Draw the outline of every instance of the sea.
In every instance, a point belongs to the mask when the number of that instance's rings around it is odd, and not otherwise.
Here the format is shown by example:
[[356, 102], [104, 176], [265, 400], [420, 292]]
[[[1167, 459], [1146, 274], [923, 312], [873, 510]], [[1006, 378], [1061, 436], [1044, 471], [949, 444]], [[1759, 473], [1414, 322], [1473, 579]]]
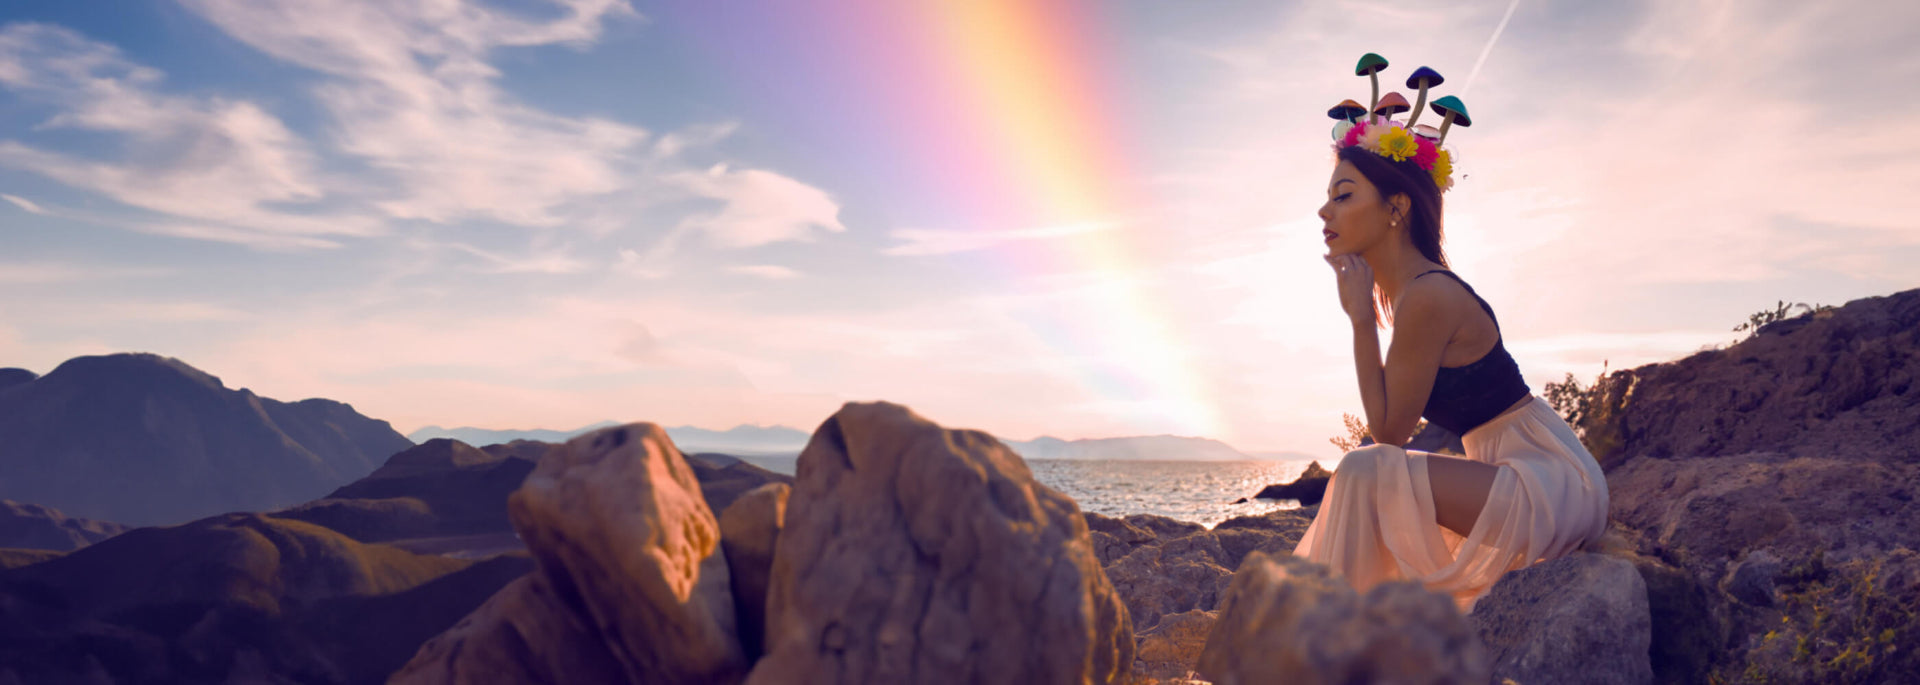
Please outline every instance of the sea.
[[[1136, 514], [1154, 514], [1210, 527], [1230, 518], [1299, 507], [1293, 500], [1260, 500], [1252, 497], [1267, 485], [1293, 481], [1305, 471], [1309, 461], [1154, 461], [1112, 460], [1027, 460], [1037, 481], [1076, 500], [1081, 510], [1115, 517]], [[763, 468], [790, 475], [795, 474], [797, 457], [754, 456], [742, 458]]]

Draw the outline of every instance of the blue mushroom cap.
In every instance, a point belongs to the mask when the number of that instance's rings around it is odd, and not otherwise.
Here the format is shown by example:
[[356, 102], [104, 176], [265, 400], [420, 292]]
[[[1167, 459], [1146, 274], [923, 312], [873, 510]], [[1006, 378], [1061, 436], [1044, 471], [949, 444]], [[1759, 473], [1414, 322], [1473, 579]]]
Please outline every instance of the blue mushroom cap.
[[1444, 81], [1443, 77], [1436, 71], [1425, 65], [1415, 70], [1410, 76], [1406, 84], [1407, 88], [1420, 88], [1422, 79], [1427, 81], [1426, 86], [1431, 87], [1441, 85]]

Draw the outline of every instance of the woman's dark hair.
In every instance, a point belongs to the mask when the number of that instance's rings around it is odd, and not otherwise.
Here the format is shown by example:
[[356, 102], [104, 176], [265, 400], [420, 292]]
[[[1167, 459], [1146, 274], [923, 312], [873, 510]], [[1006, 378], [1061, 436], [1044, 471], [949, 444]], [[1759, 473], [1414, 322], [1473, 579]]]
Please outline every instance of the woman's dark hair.
[[[1410, 159], [1397, 162], [1356, 145], [1338, 149], [1338, 159], [1351, 163], [1378, 191], [1381, 200], [1385, 202], [1397, 195], [1407, 195], [1410, 208], [1404, 219], [1413, 245], [1428, 259], [1450, 269], [1443, 249], [1444, 235], [1442, 217], [1443, 203], [1441, 194], [1430, 174]], [[1376, 285], [1377, 318], [1388, 325], [1392, 320], [1390, 303]]]

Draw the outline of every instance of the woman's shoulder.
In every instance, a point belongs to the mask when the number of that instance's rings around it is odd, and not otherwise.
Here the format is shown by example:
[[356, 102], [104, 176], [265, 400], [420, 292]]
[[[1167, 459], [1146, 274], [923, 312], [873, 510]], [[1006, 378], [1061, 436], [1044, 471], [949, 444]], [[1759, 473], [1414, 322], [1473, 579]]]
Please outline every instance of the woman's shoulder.
[[1410, 281], [1404, 291], [1405, 295], [1411, 296], [1416, 294], [1424, 300], [1431, 302], [1438, 300], [1451, 304], [1461, 302], [1474, 303], [1478, 298], [1453, 271], [1443, 269], [1434, 269], [1418, 275]]

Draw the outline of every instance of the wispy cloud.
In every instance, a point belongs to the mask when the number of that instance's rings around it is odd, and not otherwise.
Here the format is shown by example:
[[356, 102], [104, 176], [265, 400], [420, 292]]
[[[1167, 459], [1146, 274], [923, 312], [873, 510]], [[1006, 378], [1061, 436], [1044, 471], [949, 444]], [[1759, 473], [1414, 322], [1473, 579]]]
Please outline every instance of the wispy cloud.
[[1011, 243], [1067, 237], [1112, 229], [1116, 224], [1105, 222], [1087, 222], [1027, 229], [967, 231], [963, 230], [901, 229], [890, 231], [889, 236], [905, 243], [882, 249], [883, 254], [897, 256], [924, 256], [949, 254], [998, 248]]
[[143, 267], [102, 266], [59, 263], [0, 263], [0, 284], [44, 284], [161, 277], [175, 273], [171, 269]]
[[289, 0], [191, 0], [186, 4], [238, 39], [267, 54], [333, 76], [315, 92], [336, 122], [334, 145], [384, 172], [396, 190], [377, 204], [392, 216], [444, 222], [479, 216], [524, 225], [551, 226], [562, 221], [554, 208], [576, 198], [615, 191], [624, 185], [623, 155], [648, 134], [638, 127], [598, 118], [557, 116], [520, 103], [493, 83], [499, 74], [485, 59], [492, 48], [560, 43], [584, 45], [596, 39], [606, 18], [634, 13], [620, 0], [561, 1], [563, 17], [547, 22], [530, 21], [465, 2], [364, 2], [316, 4]]
[[60, 27], [23, 23], [0, 27], [0, 86], [62, 110], [41, 127], [78, 129], [115, 134], [126, 142], [129, 161], [101, 161], [30, 146], [13, 140], [0, 140], [0, 164], [47, 176], [68, 185], [98, 192], [128, 205], [176, 217], [221, 225], [223, 233], [250, 232], [285, 235], [370, 235], [379, 227], [362, 218], [296, 216], [273, 208], [269, 205], [306, 203], [321, 199], [325, 193], [316, 179], [312, 151], [277, 118], [251, 102], [221, 98], [170, 96], [156, 91], [162, 77], [158, 71], [129, 62], [116, 49]]
[[419, 241], [414, 246], [429, 249], [447, 249], [476, 257], [482, 260], [481, 272], [492, 274], [566, 274], [579, 273], [590, 269], [589, 264], [566, 254], [563, 250], [541, 250], [532, 254], [512, 255], [486, 250], [465, 243], [438, 243]]
[[800, 276], [799, 272], [788, 267], [776, 265], [763, 265], [738, 265], [727, 268], [729, 272], [758, 277], [773, 280], [782, 280], [796, 278]]
[[37, 215], [49, 215], [48, 211], [32, 201], [16, 196], [8, 194], [0, 194], [0, 198], [16, 206], [22, 210]]

